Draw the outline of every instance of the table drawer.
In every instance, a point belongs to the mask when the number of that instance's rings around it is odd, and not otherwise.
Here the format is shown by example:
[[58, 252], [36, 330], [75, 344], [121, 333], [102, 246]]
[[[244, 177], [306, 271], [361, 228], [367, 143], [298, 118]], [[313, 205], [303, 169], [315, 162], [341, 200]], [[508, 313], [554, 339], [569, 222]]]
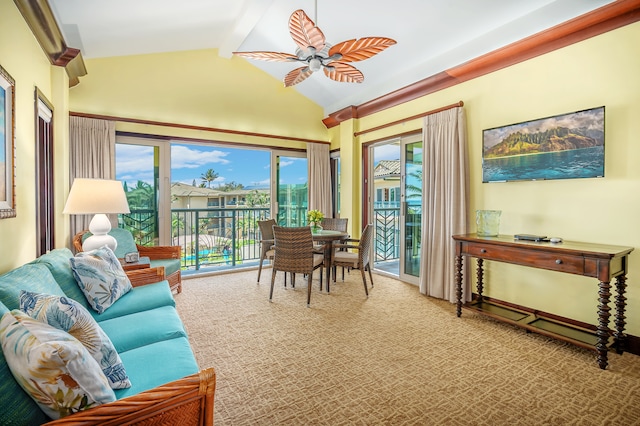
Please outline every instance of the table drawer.
[[563, 254], [555, 254], [547, 252], [537, 252], [533, 250], [520, 250], [516, 248], [496, 247], [486, 244], [463, 244], [462, 250], [462, 254], [468, 255], [489, 260], [496, 260], [521, 265], [574, 274], [585, 274], [585, 262], [583, 256], [575, 256]]

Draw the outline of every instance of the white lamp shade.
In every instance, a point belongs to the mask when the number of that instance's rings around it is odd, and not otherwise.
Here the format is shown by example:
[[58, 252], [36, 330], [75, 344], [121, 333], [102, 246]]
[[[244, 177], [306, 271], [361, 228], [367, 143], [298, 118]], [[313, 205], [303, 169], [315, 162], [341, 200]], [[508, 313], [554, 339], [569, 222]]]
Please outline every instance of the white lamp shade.
[[111, 230], [111, 224], [106, 214], [129, 213], [130, 211], [124, 190], [121, 182], [114, 180], [76, 178], [72, 185], [63, 213], [68, 214], [95, 214], [89, 226], [92, 235], [83, 242], [83, 250], [87, 251], [99, 248], [107, 244], [114, 252], [118, 244], [116, 240], [107, 233]]
[[128, 202], [121, 182], [115, 180], [76, 178], [73, 182], [63, 213], [68, 214], [90, 214], [101, 213], [105, 214], [118, 213], [130, 213]]

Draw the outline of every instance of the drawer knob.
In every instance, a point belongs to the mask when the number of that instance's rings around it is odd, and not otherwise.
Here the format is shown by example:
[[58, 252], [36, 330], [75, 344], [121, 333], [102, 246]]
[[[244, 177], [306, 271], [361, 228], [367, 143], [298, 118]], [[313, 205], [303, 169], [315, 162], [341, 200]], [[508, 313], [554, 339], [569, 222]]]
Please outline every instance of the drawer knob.
[[481, 254], [482, 253], [486, 253], [487, 250], [485, 249], [480, 249]]
[[561, 259], [558, 259], [554, 262], [559, 265], [563, 263]]

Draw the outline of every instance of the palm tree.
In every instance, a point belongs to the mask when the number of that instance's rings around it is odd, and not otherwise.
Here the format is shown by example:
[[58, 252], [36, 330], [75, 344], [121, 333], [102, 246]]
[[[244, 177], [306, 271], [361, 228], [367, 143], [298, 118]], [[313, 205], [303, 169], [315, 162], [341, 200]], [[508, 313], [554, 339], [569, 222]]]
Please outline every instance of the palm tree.
[[219, 174], [213, 171], [215, 170], [209, 168], [206, 172], [201, 175], [201, 178], [204, 184], [206, 182], [209, 188], [211, 188], [211, 182], [215, 181], [219, 176]]
[[248, 207], [264, 206], [268, 206], [270, 202], [269, 194], [265, 192], [259, 192], [258, 190], [254, 190], [248, 194], [246, 198], [246, 203]]
[[232, 181], [227, 183], [221, 187], [219, 189], [224, 192], [228, 192], [236, 190], [240, 190], [244, 188], [244, 185], [240, 183], [234, 182], [236, 181]]

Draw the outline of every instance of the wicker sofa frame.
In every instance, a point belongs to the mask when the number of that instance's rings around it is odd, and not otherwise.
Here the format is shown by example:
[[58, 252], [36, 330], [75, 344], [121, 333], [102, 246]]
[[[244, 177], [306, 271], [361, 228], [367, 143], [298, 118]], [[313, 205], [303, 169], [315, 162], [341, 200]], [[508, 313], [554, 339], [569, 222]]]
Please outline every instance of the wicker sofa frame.
[[214, 397], [216, 382], [215, 368], [207, 368], [197, 373], [138, 394], [109, 403], [56, 420], [46, 423], [46, 425], [154, 425], [160, 424], [213, 426]]

